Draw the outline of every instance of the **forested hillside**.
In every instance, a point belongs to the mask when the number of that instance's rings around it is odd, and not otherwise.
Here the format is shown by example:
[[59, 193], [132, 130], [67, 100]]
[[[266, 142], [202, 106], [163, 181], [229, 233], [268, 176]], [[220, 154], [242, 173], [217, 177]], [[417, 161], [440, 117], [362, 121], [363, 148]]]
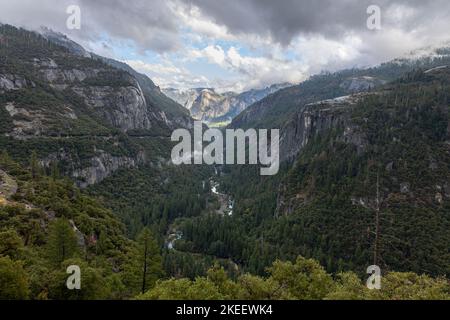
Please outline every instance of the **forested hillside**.
[[[130, 240], [126, 235], [125, 227], [112, 212], [99, 204], [96, 200], [85, 195], [73, 185], [71, 180], [60, 177], [56, 167], [46, 173], [37, 161], [36, 154], [32, 154], [27, 169], [11, 160], [7, 153], [3, 152], [0, 158], [0, 171], [3, 175], [0, 186], [0, 299], [122, 299], [132, 297], [142, 292], [144, 256], [143, 246], [147, 242], [152, 245], [147, 264], [150, 271], [146, 274], [147, 282], [144, 291], [152, 287], [157, 279], [163, 275], [160, 251], [156, 242], [148, 231], [143, 231], [137, 241]], [[68, 276], [65, 269], [71, 265], [78, 265], [82, 271], [82, 290], [67, 290], [66, 283]], [[7, 195], [4, 188], [8, 184], [15, 184], [14, 190]]]
[[[383, 289], [379, 291], [370, 291], [356, 274], [349, 272], [331, 276], [316, 261], [298, 257], [294, 263], [277, 261], [267, 270], [268, 277], [260, 277], [249, 274], [230, 275], [216, 263], [206, 272], [204, 277], [174, 279], [165, 275], [159, 247], [151, 232], [146, 228], [134, 241], [126, 238], [124, 227], [112, 213], [74, 187], [70, 180], [61, 178], [55, 168], [48, 174], [37, 164], [35, 154], [31, 155], [29, 166], [25, 169], [13, 161], [5, 152], [0, 155], [0, 172], [2, 177], [0, 204], [0, 299], [67, 299], [71, 300], [114, 299], [184, 299], [191, 300], [214, 299], [283, 300], [287, 299], [304, 300], [339, 299], [450, 299], [450, 289], [447, 278], [434, 279], [426, 275], [419, 276], [413, 273], [388, 273], [383, 279]], [[66, 290], [67, 273], [66, 268], [72, 265], [78, 265], [82, 269], [81, 290]]]
[[407, 57], [393, 60], [371, 68], [361, 69], [357, 68], [330, 73], [325, 73], [313, 76], [298, 85], [283, 89], [250, 106], [233, 120], [230, 127], [235, 128], [280, 128], [300, 109], [306, 104], [356, 93], [369, 91], [375, 89], [388, 82], [393, 81], [405, 74], [416, 69], [421, 69], [425, 70], [450, 64], [450, 50], [447, 46], [430, 52], [429, 56], [423, 56], [419, 58]]
[[[192, 128], [192, 121], [184, 111], [161, 93], [151, 80], [122, 63], [84, 52], [75, 44], [61, 45], [60, 40], [7, 25], [0, 25], [0, 225], [0, 299], [415, 299], [449, 299], [450, 245], [450, 73], [447, 50], [439, 58], [392, 62], [375, 68], [318, 75], [300, 85], [281, 90], [244, 111], [231, 125], [235, 128], [280, 128], [281, 168], [276, 176], [260, 176], [257, 166], [174, 166], [170, 159], [172, 145], [170, 134], [174, 128]], [[367, 266], [378, 264], [383, 272], [383, 291], [369, 291], [365, 286]], [[70, 264], [82, 267], [82, 291], [66, 290], [66, 269]]]
[[[449, 97], [450, 71], [447, 67], [412, 72], [372, 93], [343, 100], [332, 100], [315, 103], [302, 108], [288, 125], [294, 127], [284, 132], [297, 134], [299, 145], [303, 138], [307, 143], [300, 146], [294, 162], [273, 178], [263, 178], [250, 170], [229, 167], [222, 186], [235, 197], [237, 210], [229, 227], [229, 231], [241, 228], [240, 237], [215, 236], [212, 232], [206, 238], [202, 232], [192, 236], [194, 243], [207, 243], [230, 238], [245, 245], [246, 250], [226, 252], [225, 256], [233, 256], [255, 272], [260, 272], [277, 257], [292, 259], [299, 254], [317, 259], [330, 271], [354, 270], [362, 274], [367, 266], [373, 263], [380, 264], [386, 270], [411, 271], [436, 275], [449, 274], [450, 257], [449, 252], [450, 235], [449, 178]], [[311, 123], [305, 128], [304, 123]]]

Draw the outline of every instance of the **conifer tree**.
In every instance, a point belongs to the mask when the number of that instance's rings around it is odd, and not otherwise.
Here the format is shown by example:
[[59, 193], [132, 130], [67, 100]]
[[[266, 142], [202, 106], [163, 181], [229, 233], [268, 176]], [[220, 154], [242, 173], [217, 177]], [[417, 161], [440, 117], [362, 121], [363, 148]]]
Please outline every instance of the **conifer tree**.
[[139, 254], [139, 258], [142, 268], [141, 272], [142, 276], [142, 293], [145, 293], [148, 289], [154, 285], [157, 279], [162, 273], [162, 260], [157, 243], [153, 236], [151, 232], [148, 228], [144, 228], [144, 229], [138, 238]]
[[78, 251], [78, 246], [76, 234], [70, 225], [68, 219], [60, 218], [51, 223], [49, 229], [49, 233], [47, 247], [47, 252], [49, 259], [52, 263], [56, 265], [60, 265], [64, 261], [77, 255]]

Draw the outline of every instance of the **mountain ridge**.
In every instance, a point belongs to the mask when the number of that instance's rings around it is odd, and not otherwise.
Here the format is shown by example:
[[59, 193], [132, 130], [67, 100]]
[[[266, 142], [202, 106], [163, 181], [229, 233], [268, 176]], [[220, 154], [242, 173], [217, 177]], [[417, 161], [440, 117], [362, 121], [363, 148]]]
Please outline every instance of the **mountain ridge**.
[[288, 83], [283, 83], [279, 84], [274, 84], [261, 89], [253, 89], [239, 93], [231, 92], [218, 93], [215, 88], [197, 88], [184, 90], [180, 90], [171, 88], [161, 89], [165, 94], [188, 109], [194, 118], [211, 124], [218, 123], [228, 123], [236, 116], [252, 104], [282, 89], [293, 85]]
[[[50, 166], [52, 162], [58, 162], [62, 172], [72, 177], [83, 187], [97, 183], [121, 168], [133, 168], [150, 162], [161, 163], [161, 145], [168, 149], [171, 144], [169, 137], [172, 130], [181, 127], [192, 128], [193, 120], [183, 108], [164, 96], [149, 78], [144, 76], [136, 78], [126, 65], [118, 63], [121, 67], [111, 66], [112, 62], [91, 54], [86, 54], [74, 43], [58, 34], [51, 40], [36, 33], [2, 24], [0, 32], [1, 38], [0, 82], [1, 100], [0, 110], [2, 126], [1, 128], [0, 147], [11, 151], [11, 155], [23, 161], [29, 156], [25, 153], [35, 148], [43, 164]], [[154, 146], [153, 150], [149, 149], [148, 145]]]
[[341, 70], [333, 73], [325, 73], [312, 76], [307, 80], [297, 85], [283, 89], [272, 95], [250, 106], [235, 118], [229, 126], [231, 128], [246, 128], [255, 127], [268, 128], [275, 127], [280, 128], [300, 109], [306, 104], [321, 100], [331, 99], [359, 92], [369, 91], [416, 69], [427, 69], [450, 64], [450, 47], [433, 47], [424, 51], [421, 55], [407, 54], [403, 56], [370, 68]]

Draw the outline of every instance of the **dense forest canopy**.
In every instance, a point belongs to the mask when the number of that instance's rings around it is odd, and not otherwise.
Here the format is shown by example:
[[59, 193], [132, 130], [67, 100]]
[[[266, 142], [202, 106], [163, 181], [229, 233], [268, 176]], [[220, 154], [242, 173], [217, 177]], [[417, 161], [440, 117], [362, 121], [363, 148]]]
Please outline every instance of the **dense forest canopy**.
[[[433, 68], [447, 62], [446, 58], [419, 61], [415, 64], [387, 64], [371, 69], [345, 71], [313, 77], [302, 85], [288, 88], [264, 100], [266, 105], [280, 106], [247, 123], [246, 112], [237, 118], [233, 126], [281, 127], [283, 133], [300, 132], [306, 116], [310, 116], [312, 127], [303, 146], [282, 164], [278, 176], [260, 176], [258, 166], [175, 166], [170, 163], [170, 129], [185, 120], [186, 114], [164, 97], [150, 80], [100, 57], [82, 57], [35, 33], [5, 25], [0, 25], [0, 76], [14, 80], [14, 89], [0, 88], [0, 287], [0, 299], [308, 299], [450, 299], [449, 275], [450, 271], [450, 71], [448, 67]], [[342, 87], [342, 82], [364, 75], [379, 79], [376, 84], [352, 96], [356, 102], [321, 101], [352, 93]], [[373, 264], [380, 265], [382, 272], [382, 290], [368, 290], [366, 268]], [[81, 268], [81, 290], [67, 290], [67, 268], [74, 265]], [[120, 122], [133, 115], [122, 113], [130, 104], [151, 120], [143, 126], [144, 121]], [[84, 79], [72, 79], [73, 70], [95, 74]], [[48, 68], [59, 74], [56, 82], [48, 81]], [[132, 96], [131, 103], [124, 103], [126, 92]], [[101, 95], [105, 101], [89, 100]]]

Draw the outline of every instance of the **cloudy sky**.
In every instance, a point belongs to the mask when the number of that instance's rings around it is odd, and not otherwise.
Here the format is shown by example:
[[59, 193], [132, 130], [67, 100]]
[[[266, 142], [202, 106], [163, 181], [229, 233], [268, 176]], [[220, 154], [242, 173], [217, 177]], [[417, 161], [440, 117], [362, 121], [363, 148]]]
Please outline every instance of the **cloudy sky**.
[[[230, 90], [240, 91], [252, 88], [260, 88], [274, 83], [287, 82], [297, 83], [316, 73], [358, 66], [370, 66], [399, 56], [418, 48], [448, 42], [450, 38], [450, 2], [446, 0], [423, 1], [419, 0], [229, 0], [11, 0], [0, 0], [0, 21], [32, 29], [45, 26], [66, 34], [90, 51], [126, 62], [139, 71], [147, 74], [161, 87], [189, 88], [194, 87], [216, 87], [223, 91]], [[66, 11], [69, 5], [78, 5], [81, 10], [81, 30], [69, 30], [65, 23], [69, 16]], [[370, 30], [367, 26], [369, 5], [377, 5], [381, 10], [381, 30]]]

